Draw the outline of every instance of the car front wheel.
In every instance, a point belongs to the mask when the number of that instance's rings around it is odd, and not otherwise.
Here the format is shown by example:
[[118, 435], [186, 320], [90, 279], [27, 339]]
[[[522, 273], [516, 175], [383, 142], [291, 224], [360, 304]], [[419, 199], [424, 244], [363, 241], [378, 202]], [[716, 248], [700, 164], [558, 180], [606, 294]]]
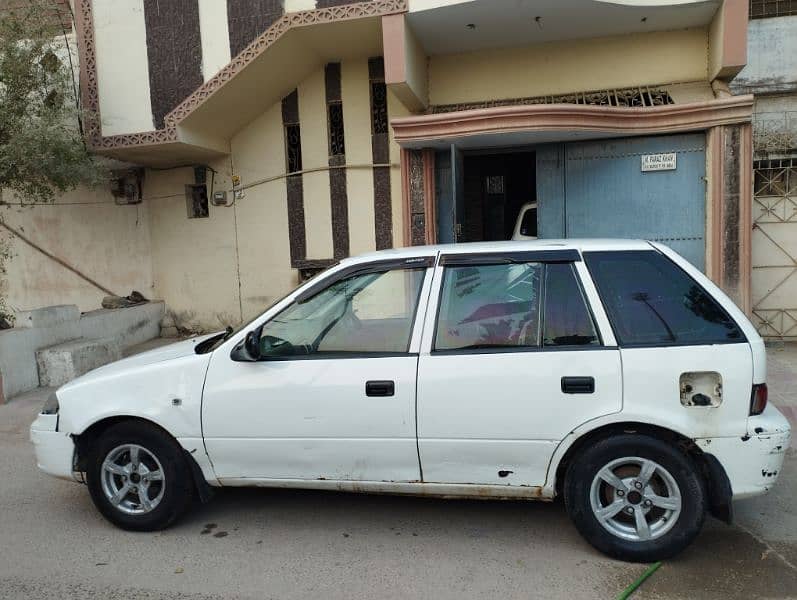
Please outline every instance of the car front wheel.
[[147, 423], [128, 421], [111, 427], [98, 438], [92, 448], [87, 475], [87, 482], [92, 499], [99, 510], [109, 521], [124, 529], [143, 531], [163, 529], [173, 523], [189, 507], [193, 494], [193, 487], [189, 468], [181, 448], [174, 439], [156, 427]]
[[566, 507], [579, 532], [596, 548], [613, 557], [629, 561], [650, 562], [670, 557], [681, 551], [697, 536], [705, 519], [706, 495], [704, 482], [692, 459], [676, 448], [659, 439], [637, 434], [622, 434], [598, 441], [579, 454], [567, 470], [564, 489]]

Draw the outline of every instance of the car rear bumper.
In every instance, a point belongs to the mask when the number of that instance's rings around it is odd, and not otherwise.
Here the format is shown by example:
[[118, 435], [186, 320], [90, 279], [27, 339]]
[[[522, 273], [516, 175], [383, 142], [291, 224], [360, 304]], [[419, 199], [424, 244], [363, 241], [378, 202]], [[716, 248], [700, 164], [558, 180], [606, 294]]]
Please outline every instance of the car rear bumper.
[[791, 434], [789, 422], [774, 406], [769, 405], [761, 415], [749, 418], [748, 423], [750, 434], [737, 437], [701, 438], [694, 440], [705, 453], [715, 456], [725, 470], [731, 485], [733, 500], [741, 499], [766, 493], [776, 482], [780, 474], [786, 451], [790, 445]]
[[48, 415], [40, 414], [32, 424], [30, 430], [30, 439], [34, 445], [37, 465], [43, 472], [63, 479], [76, 480], [73, 474], [73, 464], [75, 449], [74, 441], [69, 434], [56, 431], [57, 415]]

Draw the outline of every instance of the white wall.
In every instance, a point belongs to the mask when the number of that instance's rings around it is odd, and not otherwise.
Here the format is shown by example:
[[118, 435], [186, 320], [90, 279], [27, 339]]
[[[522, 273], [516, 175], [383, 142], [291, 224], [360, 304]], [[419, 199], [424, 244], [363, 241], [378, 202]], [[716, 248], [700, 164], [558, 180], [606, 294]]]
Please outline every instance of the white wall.
[[109, 135], [149, 131], [154, 129], [150, 93], [143, 0], [93, 0], [93, 7], [100, 111], [102, 119], [102, 134]]
[[797, 15], [791, 16], [750, 20], [748, 27], [748, 59], [746, 67], [739, 73], [731, 84], [731, 89], [736, 93], [780, 93], [797, 91]]
[[[0, 206], [0, 220], [24, 234], [27, 238], [119, 295], [127, 295], [134, 289], [151, 298], [153, 291], [148, 208], [146, 204], [117, 206], [108, 190], [82, 188], [62, 195], [53, 203], [21, 206], [17, 198], [5, 193], [3, 199], [7, 204]], [[83, 311], [98, 309], [105, 293], [33, 248], [4, 229], [0, 229], [0, 238], [9, 243], [12, 253], [0, 291], [10, 309], [26, 310], [59, 304], [75, 304]]]
[[200, 30], [202, 49], [202, 69], [204, 81], [208, 81], [212, 77], [231, 60], [227, 14], [227, 0], [198, 0]]
[[[325, 76], [322, 67], [298, 85], [298, 101], [301, 129], [302, 169], [307, 170], [328, 166], [327, 109], [325, 91]], [[307, 173], [303, 177], [303, 186], [304, 206], [307, 235], [307, 259], [323, 259], [333, 256], [333, 242], [331, 220], [330, 187], [329, 173], [325, 170]], [[274, 142], [281, 143], [281, 139]]]
[[311, 10], [316, 8], [316, 0], [285, 0], [284, 4], [284, 8], [285, 12], [296, 12], [306, 10]]

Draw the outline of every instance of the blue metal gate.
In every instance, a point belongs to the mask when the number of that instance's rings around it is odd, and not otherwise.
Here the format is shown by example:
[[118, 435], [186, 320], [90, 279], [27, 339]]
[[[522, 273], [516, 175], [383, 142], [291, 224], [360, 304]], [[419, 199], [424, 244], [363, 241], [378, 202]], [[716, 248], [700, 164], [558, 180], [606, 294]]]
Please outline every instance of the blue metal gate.
[[[702, 133], [681, 135], [596, 141], [553, 146], [540, 149], [537, 154], [537, 169], [540, 237], [588, 237], [639, 238], [664, 242], [702, 270], [705, 266], [705, 137]], [[676, 168], [670, 170], [642, 171], [643, 155], [676, 153]]]

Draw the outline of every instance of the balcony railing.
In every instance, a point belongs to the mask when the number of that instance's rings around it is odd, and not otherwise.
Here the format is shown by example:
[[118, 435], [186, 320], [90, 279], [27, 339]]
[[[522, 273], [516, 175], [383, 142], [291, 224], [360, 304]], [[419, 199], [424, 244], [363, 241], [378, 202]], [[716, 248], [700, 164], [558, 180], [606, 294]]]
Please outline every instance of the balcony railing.
[[749, 15], [751, 19], [777, 17], [791, 15], [797, 15], [797, 0], [750, 0]]
[[755, 113], [753, 117], [753, 141], [755, 153], [759, 155], [766, 154], [783, 154], [797, 151], [797, 111], [783, 111], [781, 112], [767, 112]]

